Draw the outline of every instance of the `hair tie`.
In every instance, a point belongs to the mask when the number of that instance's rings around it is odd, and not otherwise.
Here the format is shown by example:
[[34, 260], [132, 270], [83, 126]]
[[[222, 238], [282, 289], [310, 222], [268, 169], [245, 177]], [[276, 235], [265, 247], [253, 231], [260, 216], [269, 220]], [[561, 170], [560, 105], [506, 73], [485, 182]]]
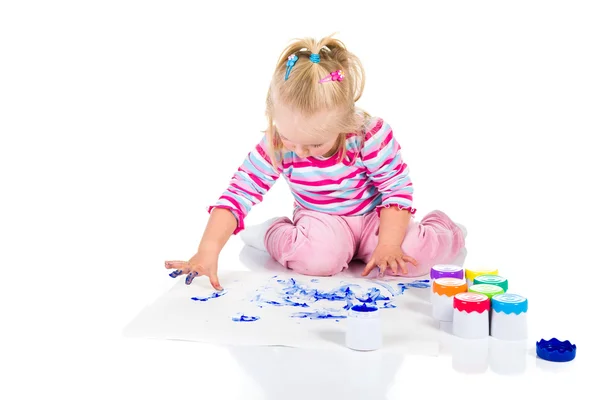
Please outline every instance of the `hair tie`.
[[328, 75], [320, 80], [319, 83], [330, 82], [337, 81], [341, 82], [344, 78], [344, 74], [342, 70], [338, 70], [333, 72], [332, 72]]
[[298, 56], [294, 54], [293, 54], [288, 57], [286, 73], [285, 76], [285, 80], [287, 81], [289, 77], [291, 70], [297, 61], [298, 60]]
[[311, 62], [315, 63], [319, 63], [320, 61], [320, 55], [318, 54], [312, 53], [309, 58]]

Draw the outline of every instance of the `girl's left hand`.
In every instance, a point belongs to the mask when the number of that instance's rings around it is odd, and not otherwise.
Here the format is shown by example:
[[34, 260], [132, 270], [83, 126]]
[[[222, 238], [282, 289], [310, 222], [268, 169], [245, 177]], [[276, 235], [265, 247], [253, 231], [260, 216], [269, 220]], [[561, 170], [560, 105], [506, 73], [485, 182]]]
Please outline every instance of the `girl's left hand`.
[[370, 260], [363, 271], [361, 276], [367, 276], [374, 268], [378, 267], [380, 270], [380, 275], [383, 276], [388, 267], [392, 269], [394, 275], [398, 275], [398, 268], [399, 266], [403, 274], [408, 274], [407, 261], [417, 267], [418, 263], [414, 258], [404, 254], [400, 246], [394, 245], [378, 244]]

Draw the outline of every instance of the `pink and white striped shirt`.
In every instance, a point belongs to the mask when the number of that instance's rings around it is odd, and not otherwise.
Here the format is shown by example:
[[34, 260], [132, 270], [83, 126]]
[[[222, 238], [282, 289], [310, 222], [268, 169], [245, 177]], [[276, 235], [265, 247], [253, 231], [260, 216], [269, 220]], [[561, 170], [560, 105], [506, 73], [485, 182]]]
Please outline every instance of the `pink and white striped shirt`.
[[301, 158], [292, 152], [283, 152], [281, 165], [275, 168], [268, 155], [266, 137], [250, 152], [243, 163], [233, 177], [228, 188], [213, 206], [209, 207], [209, 212], [216, 207], [228, 209], [234, 214], [238, 222], [238, 226], [234, 234], [244, 229], [244, 220], [253, 206], [262, 201], [263, 197], [281, 175], [287, 182], [295, 199], [295, 207], [331, 214], [347, 216], [362, 215], [381, 208], [394, 206], [416, 212], [412, 206], [413, 196], [413, 188], [408, 168], [401, 158], [399, 143], [395, 140], [391, 127], [380, 118], [372, 118], [367, 125], [364, 135], [348, 134], [346, 140], [346, 157], [340, 161], [338, 154], [331, 157], [313, 157]]

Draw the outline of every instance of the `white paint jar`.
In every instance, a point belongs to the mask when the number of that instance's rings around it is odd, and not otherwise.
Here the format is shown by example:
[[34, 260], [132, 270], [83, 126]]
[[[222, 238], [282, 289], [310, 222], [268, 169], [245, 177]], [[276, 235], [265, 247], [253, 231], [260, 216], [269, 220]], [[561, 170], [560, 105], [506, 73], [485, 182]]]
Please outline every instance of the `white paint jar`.
[[476, 277], [483, 275], [498, 275], [498, 269], [496, 269], [483, 267], [481, 268], [467, 268], [465, 271], [465, 276], [467, 283], [468, 287], [469, 287], [474, 284], [473, 283]]
[[453, 313], [453, 298], [455, 294], [466, 292], [467, 288], [467, 284], [464, 280], [455, 278], [440, 278], [433, 281], [433, 292], [431, 296], [432, 310], [433, 318], [439, 321], [452, 321]]
[[453, 305], [453, 334], [464, 339], [482, 339], [488, 337], [490, 328], [489, 321], [489, 317], [490, 301], [488, 297], [482, 294], [468, 292], [470, 293], [461, 293], [454, 296]]
[[351, 349], [361, 351], [372, 351], [381, 348], [382, 344], [382, 330], [381, 325], [380, 312], [377, 307], [370, 305], [363, 304], [356, 305], [349, 310], [348, 315], [346, 329], [346, 346]]
[[506, 293], [496, 295], [492, 297], [491, 335], [500, 340], [520, 341], [528, 339], [528, 326], [527, 322], [528, 300], [524, 297], [517, 294]]

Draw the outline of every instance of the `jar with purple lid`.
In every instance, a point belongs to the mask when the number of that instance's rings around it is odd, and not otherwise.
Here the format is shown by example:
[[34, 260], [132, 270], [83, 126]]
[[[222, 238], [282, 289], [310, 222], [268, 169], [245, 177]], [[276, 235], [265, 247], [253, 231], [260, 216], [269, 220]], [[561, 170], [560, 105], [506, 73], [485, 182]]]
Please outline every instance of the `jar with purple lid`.
[[464, 279], [464, 269], [460, 266], [449, 264], [440, 264], [432, 267], [430, 271], [430, 277], [432, 282], [431, 289], [431, 296], [433, 293], [433, 281], [440, 278], [449, 278]]

